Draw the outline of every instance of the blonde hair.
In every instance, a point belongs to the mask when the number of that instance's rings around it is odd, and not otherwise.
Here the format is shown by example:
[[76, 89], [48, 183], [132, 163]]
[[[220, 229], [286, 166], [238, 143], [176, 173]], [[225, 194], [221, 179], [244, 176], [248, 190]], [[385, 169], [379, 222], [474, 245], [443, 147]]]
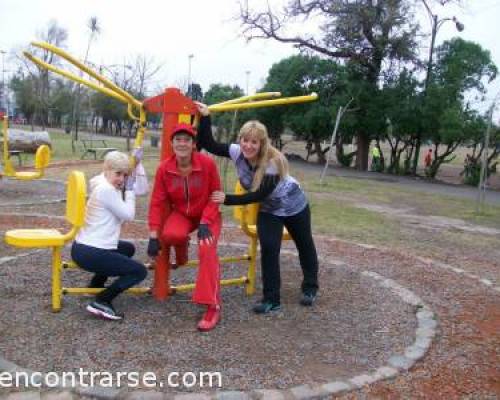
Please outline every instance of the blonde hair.
[[124, 153], [117, 151], [108, 152], [104, 158], [103, 171], [114, 171], [129, 172], [130, 168], [130, 161], [128, 155]]
[[240, 130], [238, 139], [240, 140], [245, 137], [251, 137], [257, 139], [260, 143], [260, 147], [256, 162], [257, 168], [252, 183], [251, 190], [256, 191], [260, 185], [265, 174], [267, 167], [271, 163], [277, 168], [280, 179], [282, 179], [289, 173], [288, 161], [282, 153], [271, 144], [267, 129], [264, 124], [256, 120], [250, 120], [243, 125]]

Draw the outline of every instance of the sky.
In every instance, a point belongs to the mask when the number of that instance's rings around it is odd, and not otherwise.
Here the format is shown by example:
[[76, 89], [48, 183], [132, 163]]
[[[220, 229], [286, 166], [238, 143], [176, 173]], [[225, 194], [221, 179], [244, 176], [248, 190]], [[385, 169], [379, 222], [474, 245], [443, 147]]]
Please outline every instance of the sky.
[[[88, 59], [98, 65], [128, 64], [139, 54], [154, 58], [155, 62], [164, 65], [157, 76], [155, 89], [185, 85], [188, 79], [189, 61], [191, 59], [191, 80], [201, 84], [203, 91], [207, 90], [211, 83], [238, 85], [245, 91], [247, 86], [251, 94], [263, 84], [270, 67], [284, 58], [297, 53], [293, 46], [268, 40], [257, 40], [247, 43], [241, 35], [241, 28], [236, 18], [239, 10], [238, 0], [141, 0], [0, 0], [0, 49], [10, 52], [28, 48], [29, 42], [37, 38], [36, 33], [46, 27], [50, 20], [54, 19], [68, 31], [67, 51], [77, 58], [84, 59], [89, 33], [87, 24], [90, 17], [97, 16], [102, 31], [92, 45]], [[464, 7], [441, 7], [437, 2], [433, 4], [433, 12], [441, 18], [456, 16], [465, 26], [464, 32], [458, 33], [450, 21], [443, 23], [437, 35], [437, 44], [458, 34], [464, 39], [474, 41], [490, 51], [494, 62], [500, 69], [500, 30], [498, 19], [500, 12], [500, 0], [463, 0]], [[488, 92], [488, 103], [478, 107], [486, 109], [500, 89], [498, 77]], [[430, 31], [429, 19], [423, 11], [419, 19], [423, 30]], [[5, 57], [5, 68], [8, 76], [14, 68], [11, 53]], [[284, 4], [287, 0], [267, 0], [274, 8]], [[265, 5], [266, 0], [249, 0], [252, 6]], [[315, 29], [317, 22], [311, 21], [303, 23], [310, 29]], [[422, 51], [427, 51], [429, 40], [423, 38]]]

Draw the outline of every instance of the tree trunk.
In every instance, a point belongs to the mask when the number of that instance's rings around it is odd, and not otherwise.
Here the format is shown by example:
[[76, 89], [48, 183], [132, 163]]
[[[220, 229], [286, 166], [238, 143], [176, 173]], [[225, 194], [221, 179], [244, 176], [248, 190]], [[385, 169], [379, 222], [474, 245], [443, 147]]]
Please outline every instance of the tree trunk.
[[315, 139], [314, 142], [315, 151], [317, 155], [318, 163], [322, 165], [326, 163], [326, 158], [321, 148], [321, 140], [319, 139]]
[[33, 131], [35, 132], [21, 130], [17, 129], [8, 129], [9, 150], [19, 150], [28, 153], [34, 154], [40, 145], [46, 144], [51, 148], [51, 140], [48, 131]]
[[361, 133], [357, 133], [357, 143], [356, 164], [356, 168], [361, 171], [366, 171], [368, 168], [368, 161], [370, 141], [366, 136]]

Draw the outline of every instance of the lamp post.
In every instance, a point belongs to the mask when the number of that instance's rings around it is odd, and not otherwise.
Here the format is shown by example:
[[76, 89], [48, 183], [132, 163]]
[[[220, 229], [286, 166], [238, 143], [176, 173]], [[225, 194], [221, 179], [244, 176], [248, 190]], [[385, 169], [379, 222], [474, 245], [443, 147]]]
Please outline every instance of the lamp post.
[[[5, 107], [6, 103], [5, 98], [6, 100], [5, 80], [5, 57], [6, 51], [4, 50], [0, 50], [0, 52], [2, 55], [2, 96], [1, 103], [2, 107]], [[7, 108], [6, 113], [8, 116], [8, 110]]]
[[[426, 75], [423, 94], [424, 100], [424, 104], [427, 94], [427, 89], [432, 77], [433, 65], [433, 56], [435, 45], [436, 36], [438, 31], [446, 21], [453, 21], [458, 32], [462, 32], [466, 26], [460, 22], [459, 22], [455, 16], [439, 19], [437, 15], [433, 13], [426, 0], [422, 0], [428, 14], [431, 24], [431, 41], [426, 69]], [[415, 151], [415, 155], [412, 168], [414, 176], [416, 175], [419, 158], [421, 142], [421, 132], [419, 132], [416, 142]]]
[[478, 186], [478, 190], [476, 206], [476, 213], [480, 213], [484, 204], [485, 200], [486, 188], [486, 183], [488, 176], [488, 152], [490, 137], [493, 115], [496, 105], [496, 103], [500, 97], [500, 92], [498, 92], [494, 99], [488, 112], [488, 123], [487, 128], [485, 134], [484, 141], [480, 174], [480, 178]]
[[246, 94], [248, 97], [249, 93], [249, 80], [250, 70], [247, 70], [246, 73]]
[[193, 54], [189, 54], [188, 57], [188, 82], [187, 93], [189, 96], [191, 89], [191, 66], [192, 60], [194, 56]]

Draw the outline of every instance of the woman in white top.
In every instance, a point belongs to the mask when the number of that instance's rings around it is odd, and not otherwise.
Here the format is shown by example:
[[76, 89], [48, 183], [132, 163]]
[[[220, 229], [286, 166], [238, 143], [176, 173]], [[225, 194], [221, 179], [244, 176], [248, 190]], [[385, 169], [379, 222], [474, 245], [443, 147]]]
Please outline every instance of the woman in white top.
[[[71, 249], [71, 255], [74, 261], [83, 269], [94, 273], [89, 287], [96, 288], [104, 288], [87, 307], [88, 312], [107, 319], [116, 320], [122, 319], [123, 315], [116, 312], [112, 305], [112, 300], [122, 292], [144, 280], [148, 272], [144, 265], [132, 259], [136, 249], [133, 244], [119, 239], [122, 222], [134, 220], [135, 214], [135, 195], [133, 189], [135, 179], [129, 175], [130, 169], [129, 157], [123, 153], [114, 151], [107, 154], [104, 160], [103, 172], [90, 180], [91, 193], [86, 208], [85, 223], [77, 235]], [[105, 288], [105, 281], [112, 276], [119, 277], [112, 284]]]

